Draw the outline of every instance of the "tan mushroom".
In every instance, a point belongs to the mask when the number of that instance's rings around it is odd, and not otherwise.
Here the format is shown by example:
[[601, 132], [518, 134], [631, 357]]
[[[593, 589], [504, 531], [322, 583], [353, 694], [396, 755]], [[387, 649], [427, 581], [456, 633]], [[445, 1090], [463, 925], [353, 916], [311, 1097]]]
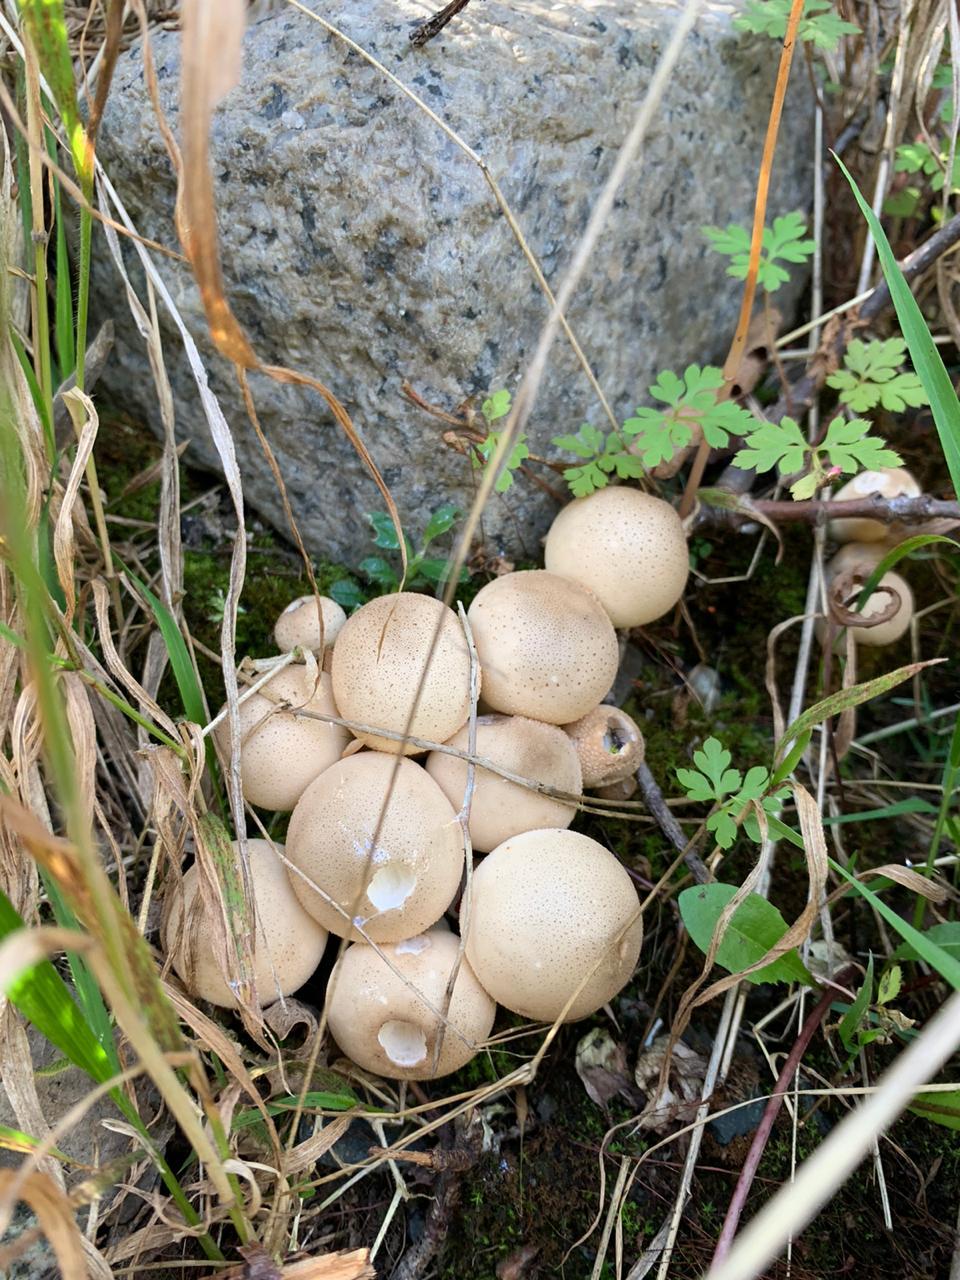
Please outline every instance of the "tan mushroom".
[[633, 627], [647, 624], [669, 612], [683, 595], [689, 572], [689, 552], [682, 522], [671, 504], [631, 487], [617, 485], [598, 490], [589, 496], [571, 501], [556, 517], [545, 540], [545, 570], [578, 581], [594, 592], [616, 627]]
[[[577, 752], [569, 738], [556, 726], [520, 717], [493, 715], [478, 716], [476, 753], [516, 775], [577, 795], [581, 792], [581, 773]], [[474, 851], [487, 852], [512, 835], [535, 828], [568, 826], [577, 812], [574, 804], [563, 802], [508, 780], [482, 767], [477, 767], [470, 811], [469, 831]], [[462, 807], [467, 778], [467, 761], [445, 753], [431, 752], [425, 766], [457, 811]], [[465, 726], [446, 744], [465, 752], [468, 746], [469, 726]]]
[[467, 612], [483, 675], [484, 702], [493, 710], [561, 725], [578, 719], [599, 702], [609, 690], [616, 675], [619, 657], [616, 632], [595, 595], [583, 585], [544, 570], [513, 572], [491, 580], [477, 595]]
[[[409, 728], [410, 735], [435, 742], [445, 741], [465, 723], [469, 713], [470, 656], [462, 628], [454, 613], [434, 597], [412, 593], [399, 593], [373, 599], [351, 616], [339, 634], [332, 661], [333, 692], [344, 718], [399, 734], [405, 732], [416, 699], [416, 710]], [[368, 732], [355, 731], [357, 738], [379, 751], [413, 754], [422, 749]]]
[[609, 851], [585, 835], [565, 830], [548, 829], [523, 833], [503, 843], [482, 861], [473, 876], [473, 897], [466, 940], [466, 954], [481, 984], [497, 1002], [527, 1018], [552, 1022], [562, 1016], [565, 1022], [584, 1018], [612, 998], [631, 978], [640, 952], [642, 929], [639, 900], [629, 875]]
[[280, 615], [274, 627], [274, 639], [279, 649], [285, 653], [297, 647], [318, 653], [322, 647], [325, 652], [332, 649], [339, 633], [346, 621], [346, 614], [337, 602], [326, 596], [315, 597], [311, 594], [299, 597], [291, 602]]
[[460, 940], [449, 932], [436, 929], [383, 948], [384, 960], [372, 946], [358, 942], [348, 947], [330, 975], [328, 1013], [331, 1034], [344, 1054], [366, 1071], [393, 1079], [427, 1079], [445, 1075], [464, 1067], [491, 1032], [497, 1006], [480, 985], [465, 958], [462, 962], [452, 992], [440, 1054], [434, 1071], [434, 1061], [441, 1024], [436, 1012], [444, 1010], [446, 986], [457, 960]]
[[632, 775], [644, 759], [644, 739], [637, 725], [629, 715], [616, 706], [601, 704], [574, 723], [563, 726], [576, 748], [580, 760], [584, 788], [607, 787], [620, 782]]
[[[868, 647], [881, 647], [896, 643], [906, 632], [916, 609], [912, 591], [906, 580], [898, 572], [888, 571], [881, 578], [860, 612], [867, 619], [889, 610], [894, 602], [896, 593], [899, 603], [892, 616], [871, 626], [850, 626], [849, 630], [857, 645]], [[842, 576], [855, 575], [846, 603], [848, 609], [853, 610], [860, 590], [889, 548], [876, 544], [849, 543], [843, 547], [826, 566], [828, 589]], [[826, 621], [819, 618], [816, 625], [817, 634], [822, 644], [826, 634]]]
[[[300, 989], [318, 967], [327, 942], [328, 932], [303, 909], [293, 890], [282, 861], [268, 840], [248, 840], [250, 881], [255, 901], [256, 925], [253, 978], [260, 1004], [265, 1006]], [[221, 1007], [235, 1008], [238, 1002], [225, 977], [224, 961], [215, 942], [223, 924], [209, 917], [202, 901], [192, 907], [200, 892], [199, 869], [196, 864], [187, 871], [167, 913], [164, 931], [165, 947], [181, 980], [192, 994]], [[186, 926], [181, 928], [184, 917], [186, 903]]]
[[304, 793], [291, 816], [287, 837], [287, 857], [303, 875], [290, 874], [294, 889], [305, 909], [334, 934], [363, 939], [349, 922], [359, 923], [373, 942], [396, 942], [426, 930], [442, 916], [458, 891], [464, 860], [463, 842], [455, 812], [443, 792], [420, 765], [397, 755], [364, 751], [338, 762], [316, 779]]
[[[318, 671], [315, 664], [307, 666], [295, 664], [281, 669], [255, 694], [245, 700], [239, 708], [241, 739], [241, 777], [244, 796], [249, 803], [273, 811], [290, 811], [310, 782], [337, 760], [351, 738], [348, 731], [339, 725], [294, 714], [294, 709], [326, 715], [337, 715], [329, 675]], [[225, 756], [230, 754], [229, 719], [224, 719], [215, 731], [218, 743]], [[287, 702], [292, 709], [280, 709]]]
[[[867, 498], [874, 494], [887, 498], [902, 496], [916, 497], [921, 495], [920, 486], [910, 472], [901, 468], [887, 468], [861, 472], [832, 493], [831, 500], [840, 501]], [[862, 543], [879, 542], [890, 538], [892, 530], [890, 525], [874, 519], [863, 517], [846, 517], [832, 520], [828, 524], [828, 534], [836, 542], [845, 543], [853, 541]]]

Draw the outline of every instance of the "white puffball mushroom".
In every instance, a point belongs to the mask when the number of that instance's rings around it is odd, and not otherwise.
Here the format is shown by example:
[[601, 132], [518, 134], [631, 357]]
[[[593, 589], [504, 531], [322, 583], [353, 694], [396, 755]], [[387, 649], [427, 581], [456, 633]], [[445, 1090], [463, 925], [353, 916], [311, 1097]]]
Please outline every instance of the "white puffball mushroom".
[[563, 725], [579, 718], [599, 702], [614, 683], [619, 661], [618, 641], [612, 623], [593, 592], [581, 584], [541, 569], [508, 573], [484, 585], [467, 612], [482, 670], [484, 703], [494, 711]]
[[[400, 733], [406, 731], [418, 689], [422, 686], [409, 732], [412, 736], [443, 743], [465, 723], [469, 714], [470, 658], [462, 627], [453, 611], [433, 597], [405, 592], [382, 596], [367, 603], [350, 617], [339, 634], [332, 658], [333, 694], [344, 718], [374, 727]], [[371, 733], [355, 731], [355, 735], [367, 745], [383, 752], [413, 754], [423, 749]]]
[[463, 842], [456, 814], [443, 792], [421, 766], [404, 757], [378, 752], [360, 752], [337, 762], [307, 788], [292, 814], [287, 835], [287, 857], [303, 875], [290, 872], [295, 892], [306, 910], [335, 935], [363, 938], [350, 924], [360, 922], [372, 942], [396, 942], [424, 931], [441, 917], [457, 893], [464, 862]]
[[629, 778], [643, 762], [645, 749], [644, 739], [634, 720], [617, 706], [601, 704], [579, 720], [564, 727], [577, 751], [580, 760], [584, 786], [589, 788], [606, 787]]
[[[297, 991], [311, 976], [320, 963], [328, 937], [327, 931], [305, 911], [297, 898], [280, 857], [268, 840], [252, 839], [247, 842], [251, 886], [255, 902], [254, 985], [262, 1007]], [[200, 893], [200, 871], [196, 864], [185, 873], [181, 888], [168, 912], [164, 930], [165, 947], [181, 980], [192, 994], [220, 1007], [235, 1008], [238, 1002], [225, 977], [223, 963], [214, 945], [215, 929], [222, 926], [207, 917], [202, 906], [191, 937], [191, 905]]]
[[[245, 700], [239, 707], [241, 742], [241, 777], [243, 793], [249, 803], [273, 811], [291, 811], [309, 783], [338, 759], [350, 740], [350, 733], [340, 725], [295, 714], [293, 710], [278, 709], [277, 703], [288, 703], [294, 708], [325, 715], [338, 715], [329, 675], [318, 671], [315, 664], [303, 665], [293, 664], [281, 669], [255, 694]], [[221, 750], [229, 759], [230, 751], [229, 719], [224, 719], [215, 731]]]
[[593, 591], [617, 628], [647, 625], [669, 612], [683, 595], [689, 572], [689, 552], [681, 518], [669, 503], [634, 488], [617, 485], [597, 490], [587, 497], [575, 499], [560, 511], [546, 536], [545, 570], [582, 583]]
[[316, 597], [312, 594], [299, 597], [288, 604], [277, 620], [274, 629], [274, 638], [278, 648], [285, 653], [297, 647], [317, 653], [331, 649], [346, 620], [346, 613], [337, 602], [326, 596]]
[[[885, 588], [890, 587], [899, 596], [900, 604], [892, 617], [873, 626], [852, 626], [848, 628], [856, 643], [865, 647], [882, 647], [895, 643], [907, 632], [915, 610], [914, 597], [909, 584], [899, 573], [890, 570], [882, 576], [861, 611], [866, 619], [888, 609], [893, 598]], [[847, 543], [824, 568], [829, 586], [842, 574], [858, 572], [867, 578], [886, 553], [887, 548], [873, 544]], [[826, 622], [820, 618], [816, 625], [817, 634], [822, 643], [826, 633]], [[847, 606], [852, 609], [855, 605], [856, 591]]]
[[401, 976], [370, 946], [359, 942], [349, 946], [338, 961], [329, 980], [328, 1018], [331, 1034], [343, 1053], [364, 1070], [387, 1078], [421, 1080], [446, 1075], [466, 1065], [491, 1033], [496, 1010], [494, 1002], [481, 986], [464, 958], [454, 985], [440, 1054], [434, 1071], [434, 1059], [441, 1023], [433, 1010], [443, 1011], [447, 984], [457, 959], [459, 939], [449, 932], [435, 929], [381, 949]]
[[[575, 747], [565, 733], [555, 726], [521, 717], [486, 715], [477, 718], [476, 754], [517, 775], [579, 796], [581, 790], [581, 770]], [[534, 828], [570, 826], [577, 807], [510, 781], [479, 765], [476, 769], [470, 812], [469, 829], [473, 850], [486, 853], [511, 836]], [[425, 767], [458, 812], [462, 805], [467, 779], [467, 760], [437, 751], [428, 755]], [[463, 751], [468, 750], [469, 726], [465, 726], [446, 744]]]
[[[921, 488], [909, 471], [900, 467], [864, 471], [852, 478], [831, 494], [831, 501], [840, 501], [867, 498], [874, 494], [887, 498], [902, 496], [916, 497], [921, 495]], [[837, 542], [879, 542], [888, 538], [891, 532], [891, 526], [875, 519], [863, 517], [847, 517], [831, 520], [828, 524], [828, 536]]]
[[[564, 1021], [576, 1021], [595, 1011], [622, 989], [634, 972], [643, 938], [638, 896], [628, 873], [608, 850], [585, 835], [567, 830], [546, 829], [523, 833], [501, 844], [482, 861], [474, 874], [466, 946], [467, 957], [482, 986], [498, 1003], [527, 1018], [551, 1022], [563, 1015]], [[579, 991], [564, 1014], [566, 1003]]]

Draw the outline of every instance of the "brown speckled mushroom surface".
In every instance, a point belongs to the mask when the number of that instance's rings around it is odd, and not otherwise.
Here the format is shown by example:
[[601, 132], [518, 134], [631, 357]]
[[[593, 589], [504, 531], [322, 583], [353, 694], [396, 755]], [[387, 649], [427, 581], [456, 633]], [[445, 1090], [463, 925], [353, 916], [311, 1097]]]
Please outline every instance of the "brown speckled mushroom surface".
[[[304, 910], [294, 892], [284, 865], [267, 840], [253, 839], [248, 841], [250, 879], [256, 906], [256, 928], [254, 958], [254, 982], [261, 1005], [266, 1006], [300, 988], [319, 966], [328, 937], [327, 931]], [[187, 922], [191, 919], [190, 907], [200, 890], [199, 870], [195, 864], [183, 875], [182, 894], [178, 891], [166, 916], [164, 939], [168, 953], [173, 952], [173, 967], [191, 993], [221, 1007], [235, 1008], [238, 1002], [225, 977], [223, 963], [214, 948], [214, 925], [200, 912], [192, 940], [181, 927], [184, 902], [187, 906]]]
[[[375, 598], [351, 616], [339, 634], [332, 659], [333, 693], [344, 718], [403, 734], [422, 682], [422, 686], [409, 732], [414, 736], [438, 743], [446, 740], [466, 722], [469, 712], [470, 657], [461, 625], [454, 613], [434, 597], [407, 592]], [[356, 736], [379, 751], [413, 754], [421, 749], [377, 735], [358, 732]], [[441, 627], [434, 647], [434, 639], [439, 621]]]
[[[274, 811], [290, 811], [310, 782], [339, 758], [350, 739], [348, 731], [339, 725], [295, 715], [292, 710], [277, 710], [277, 702], [288, 702], [292, 707], [323, 714], [337, 715], [329, 675], [309, 666], [293, 664], [278, 671], [260, 691], [245, 700], [239, 708], [241, 735], [241, 777], [244, 797], [252, 804]], [[228, 757], [230, 752], [229, 722], [225, 719], [215, 730], [219, 747]]]
[[395, 942], [424, 931], [441, 917], [458, 890], [464, 859], [462, 837], [455, 812], [443, 792], [421, 766], [408, 759], [385, 753], [364, 751], [336, 763], [307, 788], [292, 815], [287, 835], [287, 857], [319, 889], [347, 912], [347, 919], [301, 876], [291, 873], [293, 888], [306, 910], [334, 934], [362, 938], [347, 922], [358, 917], [374, 942]]
[[639, 900], [629, 875], [610, 852], [586, 835], [566, 830], [550, 829], [523, 833], [503, 843], [482, 861], [473, 876], [473, 899], [466, 940], [466, 954], [481, 984], [497, 1002], [525, 1017], [551, 1022], [560, 1017], [569, 998], [584, 983], [563, 1019], [571, 1022], [589, 1015], [614, 996], [632, 976], [640, 951], [642, 931]]
[[689, 553], [682, 523], [674, 508], [662, 500], [630, 487], [615, 484], [569, 503], [556, 517], [545, 541], [545, 567], [549, 571], [582, 583], [594, 592], [617, 628], [644, 625], [666, 614], [682, 596], [689, 573]]
[[604, 697], [615, 679], [619, 658], [616, 631], [595, 595], [581, 584], [540, 569], [508, 573], [488, 583], [477, 595], [467, 612], [482, 670], [484, 703], [493, 710], [562, 725], [581, 717]]
[[[334, 646], [336, 639], [346, 620], [346, 614], [340, 605], [330, 597], [307, 595], [293, 600], [278, 617], [274, 630], [274, 638], [279, 650], [286, 652], [298, 647], [316, 652], [322, 648], [327, 651]], [[322, 617], [322, 642], [320, 621]]]
[[[486, 715], [477, 718], [476, 753], [519, 776], [544, 783], [577, 796], [581, 790], [581, 771], [576, 749], [566, 734], [555, 726], [521, 717]], [[577, 812], [575, 806], [514, 783], [480, 766], [476, 770], [470, 814], [469, 830], [474, 851], [487, 852], [509, 837], [534, 828], [568, 826]], [[467, 761], [441, 752], [431, 752], [425, 766], [457, 811], [462, 806], [467, 777]], [[465, 752], [468, 747], [469, 727], [462, 728], [448, 744]]]
[[563, 727], [576, 748], [580, 760], [584, 786], [593, 788], [610, 786], [629, 778], [643, 762], [645, 750], [644, 739], [637, 725], [629, 715], [616, 706], [601, 704], [579, 720]]
[[496, 1011], [495, 1003], [480, 985], [466, 960], [462, 963], [454, 985], [442, 1047], [435, 1073], [433, 1064], [440, 1024], [433, 1010], [443, 1010], [445, 990], [457, 958], [459, 939], [448, 931], [436, 930], [381, 948], [402, 978], [368, 944], [356, 943], [347, 948], [330, 975], [328, 1015], [331, 1034], [343, 1053], [365, 1070], [393, 1079], [426, 1079], [446, 1075], [463, 1067], [490, 1034]]

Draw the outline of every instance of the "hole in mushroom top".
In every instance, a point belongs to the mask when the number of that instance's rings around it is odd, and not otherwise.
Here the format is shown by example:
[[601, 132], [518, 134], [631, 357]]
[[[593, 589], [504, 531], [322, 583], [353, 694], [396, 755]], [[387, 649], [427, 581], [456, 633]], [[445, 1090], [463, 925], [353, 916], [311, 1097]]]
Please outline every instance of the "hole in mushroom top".
[[389, 1020], [380, 1027], [377, 1037], [378, 1041], [392, 1063], [399, 1067], [409, 1068], [417, 1065], [426, 1059], [427, 1050], [426, 1039], [421, 1028], [411, 1023], [400, 1020]]
[[401, 908], [416, 886], [416, 877], [411, 869], [403, 863], [391, 862], [377, 870], [370, 881], [367, 890], [367, 898], [378, 912]]
[[613, 756], [619, 755], [632, 745], [631, 740], [623, 731], [623, 726], [611, 718], [608, 722], [603, 737], [603, 749]]

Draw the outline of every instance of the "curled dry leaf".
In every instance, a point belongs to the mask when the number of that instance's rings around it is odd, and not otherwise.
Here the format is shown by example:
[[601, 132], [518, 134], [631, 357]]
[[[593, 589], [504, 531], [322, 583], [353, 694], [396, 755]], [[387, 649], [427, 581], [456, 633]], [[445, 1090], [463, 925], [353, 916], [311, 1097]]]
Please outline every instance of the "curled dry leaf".
[[[62, 1280], [87, 1280], [88, 1273], [82, 1238], [67, 1198], [45, 1174], [35, 1170], [25, 1178], [16, 1195], [27, 1203], [36, 1215], [42, 1230], [55, 1253]], [[4, 1169], [0, 1171], [0, 1202], [13, 1190], [18, 1175], [16, 1170]], [[17, 1254], [17, 1248], [15, 1244], [0, 1247], [0, 1274], [9, 1274], [9, 1269]]]
[[893, 586], [886, 582], [876, 594], [888, 597], [890, 602], [870, 614], [856, 610], [856, 599], [871, 575], [866, 568], [857, 568], [836, 576], [830, 586], [828, 597], [828, 607], [831, 618], [841, 627], [871, 628], [887, 622], [897, 614], [902, 604], [901, 596]]
[[629, 1077], [624, 1046], [616, 1043], [604, 1028], [595, 1028], [579, 1041], [576, 1049], [575, 1068], [589, 1097], [598, 1105], [606, 1109], [610, 1101], [620, 1093], [631, 1098], [634, 1092]]
[[[705, 1059], [680, 1040], [674, 1043], [671, 1051], [670, 1036], [665, 1035], [657, 1038], [650, 1047], [639, 1056], [635, 1071], [635, 1083], [642, 1092], [649, 1094], [654, 1091], [638, 1121], [638, 1127], [656, 1132], [665, 1132], [679, 1124], [689, 1123], [694, 1117], [701, 1101], [707, 1064]], [[666, 1085], [659, 1088], [668, 1054], [670, 1055]]]

